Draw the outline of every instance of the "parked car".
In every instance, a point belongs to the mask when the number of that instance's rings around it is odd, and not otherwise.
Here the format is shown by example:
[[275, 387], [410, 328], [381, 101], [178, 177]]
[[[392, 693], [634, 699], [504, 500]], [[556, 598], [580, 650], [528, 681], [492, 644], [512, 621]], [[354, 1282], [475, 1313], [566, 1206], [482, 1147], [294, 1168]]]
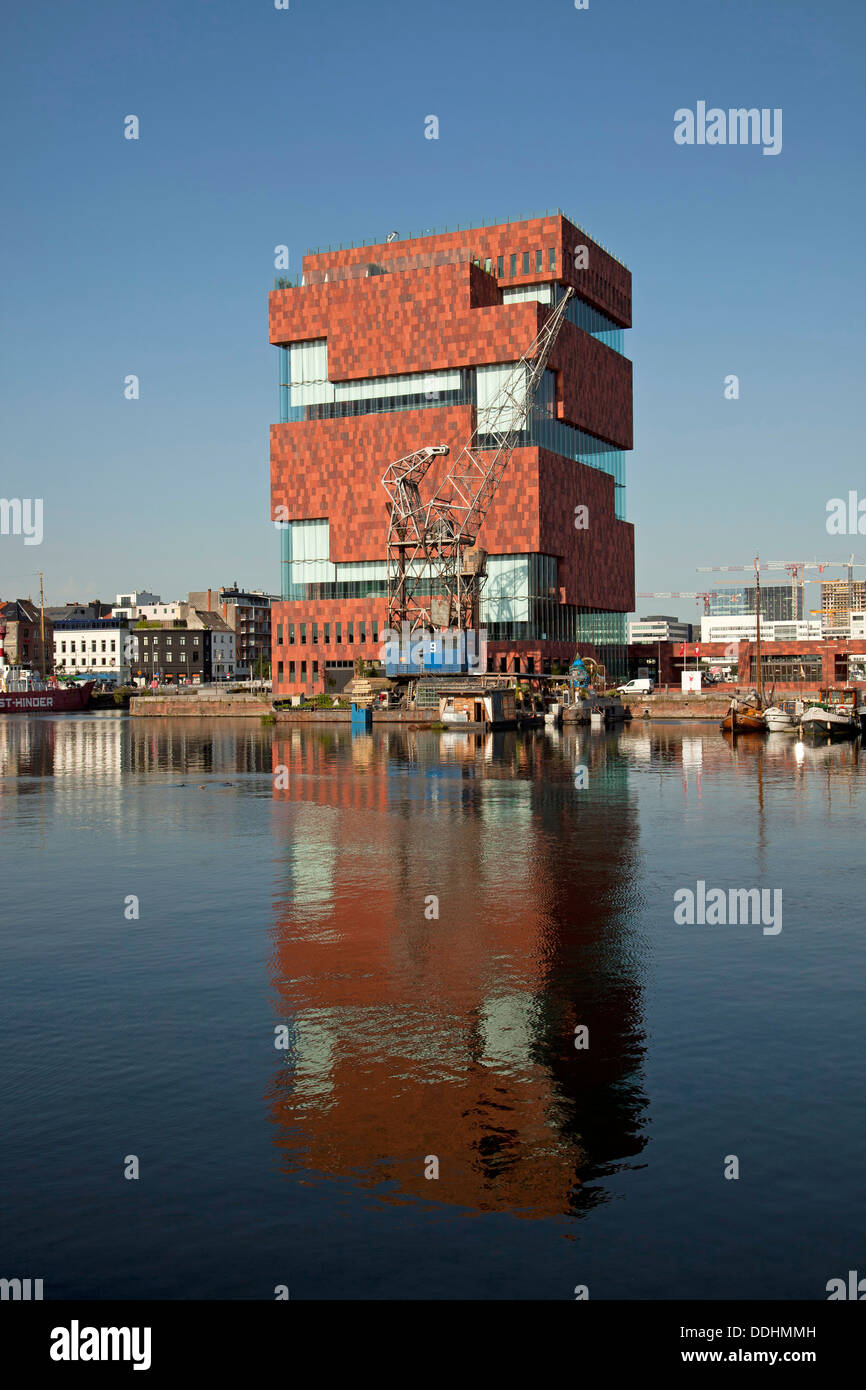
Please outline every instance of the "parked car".
[[650, 678], [638, 678], [616, 688], [619, 694], [649, 694], [655, 689], [655, 682]]

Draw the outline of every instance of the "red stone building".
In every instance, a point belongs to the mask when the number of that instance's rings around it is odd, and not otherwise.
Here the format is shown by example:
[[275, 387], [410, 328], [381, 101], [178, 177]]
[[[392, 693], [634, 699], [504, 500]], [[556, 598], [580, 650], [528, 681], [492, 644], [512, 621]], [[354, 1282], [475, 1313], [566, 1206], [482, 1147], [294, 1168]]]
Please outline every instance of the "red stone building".
[[[270, 341], [280, 348], [281, 422], [271, 428], [271, 516], [282, 525], [282, 598], [272, 609], [274, 694], [340, 688], [358, 656], [375, 661], [387, 620], [387, 496], [380, 482], [387, 465], [427, 444], [445, 444], [459, 454], [509, 368], [526, 352], [567, 285], [575, 290], [533, 413], [482, 526], [478, 541], [490, 554], [481, 621], [487, 632], [490, 667], [539, 673], [598, 647], [613, 671], [625, 658], [626, 616], [634, 604], [634, 529], [625, 520], [625, 454], [632, 446], [632, 366], [623, 353], [623, 332], [631, 323], [631, 275], [624, 266], [562, 215], [305, 256], [302, 283], [270, 294]], [[589, 509], [585, 530], [574, 523], [578, 506]]]
[[[794, 694], [812, 695], [822, 688], [851, 684], [866, 689], [866, 639], [819, 639], [763, 642], [761, 663], [765, 687], [773, 687]], [[757, 642], [743, 640], [736, 643], [688, 643], [683, 657], [681, 642], [638, 644], [629, 647], [629, 664], [634, 674], [645, 670], [661, 685], [680, 690], [682, 669], [694, 669], [697, 661], [704, 670], [722, 667], [731, 670], [735, 680], [730, 684], [742, 687], [755, 687], [757, 680]], [[696, 644], [700, 653], [696, 659]]]

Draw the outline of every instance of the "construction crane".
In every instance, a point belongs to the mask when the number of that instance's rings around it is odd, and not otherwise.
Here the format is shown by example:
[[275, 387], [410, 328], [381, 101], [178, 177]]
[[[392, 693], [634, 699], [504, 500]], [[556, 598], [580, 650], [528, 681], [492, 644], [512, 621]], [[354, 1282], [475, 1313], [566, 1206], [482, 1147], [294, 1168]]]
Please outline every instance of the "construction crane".
[[410, 634], [419, 629], [452, 628], [471, 630], [479, 626], [480, 599], [486, 576], [487, 551], [477, 546], [479, 530], [515, 449], [520, 444], [548, 361], [574, 291], [568, 286], [539, 333], [476, 422], [472, 435], [443, 477], [431, 489], [424, 486], [435, 460], [451, 453], [447, 445], [428, 445], [391, 464], [381, 479], [391, 503], [388, 536], [388, 622], [394, 631], [407, 622]]
[[705, 613], [709, 613], [709, 599], [714, 596], [710, 592], [653, 591], [636, 592], [636, 598], [680, 598], [693, 599], [697, 602], [703, 600]]
[[[825, 569], [833, 567], [845, 567], [848, 571], [848, 584], [853, 584], [853, 568], [866, 568], [864, 564], [856, 562], [853, 553], [848, 561], [812, 562], [763, 562], [759, 564], [724, 566], [696, 566], [696, 572], [719, 572], [732, 573], [752, 571], [756, 568], [766, 571], [785, 571], [791, 576], [792, 616], [796, 619], [798, 611], [805, 611], [805, 584], [819, 581], [806, 578], [805, 570], [817, 570], [821, 575]], [[800, 601], [798, 606], [796, 595], [799, 588]]]

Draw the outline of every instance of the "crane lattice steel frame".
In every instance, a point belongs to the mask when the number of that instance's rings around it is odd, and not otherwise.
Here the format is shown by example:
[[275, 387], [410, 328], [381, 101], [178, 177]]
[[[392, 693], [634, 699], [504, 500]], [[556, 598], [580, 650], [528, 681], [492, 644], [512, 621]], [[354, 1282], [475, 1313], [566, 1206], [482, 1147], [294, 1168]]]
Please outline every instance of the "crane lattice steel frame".
[[410, 630], [453, 627], [465, 630], [477, 629], [481, 594], [486, 575], [486, 551], [475, 548], [481, 524], [525, 427], [548, 361], [574, 291], [568, 286], [525, 355], [516, 363], [491, 403], [485, 407], [482, 426], [477, 422], [471, 438], [426, 499], [421, 488], [435, 459], [451, 453], [447, 445], [426, 446], [391, 464], [381, 479], [391, 502], [388, 536], [388, 620], [394, 631], [407, 621]]

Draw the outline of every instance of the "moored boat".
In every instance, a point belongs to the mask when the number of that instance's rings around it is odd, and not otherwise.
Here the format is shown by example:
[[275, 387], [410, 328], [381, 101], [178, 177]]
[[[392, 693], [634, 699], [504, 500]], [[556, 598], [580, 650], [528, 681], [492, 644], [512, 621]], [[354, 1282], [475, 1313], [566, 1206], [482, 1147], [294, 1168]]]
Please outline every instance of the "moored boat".
[[11, 665], [6, 662], [4, 644], [6, 629], [0, 625], [0, 714], [24, 714], [74, 712], [84, 709], [88, 706], [95, 681], [90, 681], [70, 687], [47, 682], [29, 667]]
[[810, 705], [799, 718], [803, 734], [818, 738], [849, 738], [858, 736], [861, 730], [861, 722], [857, 705], [856, 692], [821, 689], [819, 700]]
[[761, 733], [766, 732], [767, 728], [764, 711], [756, 704], [746, 702], [735, 696], [731, 702], [730, 708], [721, 723], [721, 729], [726, 732], [739, 733]]
[[721, 722], [721, 730], [733, 733], [766, 733], [768, 728], [765, 716], [766, 704], [763, 685], [761, 637], [761, 597], [759, 560], [756, 556], [755, 563], [756, 586], [755, 593], [757, 689], [745, 698], [734, 694], [728, 712]]
[[765, 723], [768, 732], [777, 732], [794, 734], [798, 732], [801, 714], [805, 708], [801, 700], [789, 700], [782, 703], [770, 705], [764, 712]]

